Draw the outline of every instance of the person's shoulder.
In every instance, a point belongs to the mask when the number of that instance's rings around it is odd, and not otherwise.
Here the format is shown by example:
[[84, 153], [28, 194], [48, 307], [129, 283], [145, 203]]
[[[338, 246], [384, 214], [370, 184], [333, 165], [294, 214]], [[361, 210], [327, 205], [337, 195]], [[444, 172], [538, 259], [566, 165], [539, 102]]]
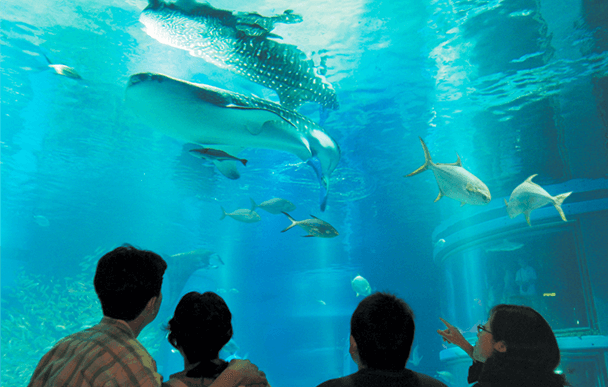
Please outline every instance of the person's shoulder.
[[213, 381], [213, 379], [190, 378], [186, 376], [186, 370], [181, 372], [177, 373], [170, 376], [169, 380], [163, 382], [162, 387], [205, 387], [210, 385]]
[[347, 387], [353, 385], [348, 382], [350, 379], [350, 375], [343, 377], [329, 380], [322, 383], [317, 386], [318, 387]]
[[448, 386], [439, 380], [425, 374], [423, 374], [418, 372], [412, 371], [417, 377], [420, 382], [420, 387], [446, 387]]

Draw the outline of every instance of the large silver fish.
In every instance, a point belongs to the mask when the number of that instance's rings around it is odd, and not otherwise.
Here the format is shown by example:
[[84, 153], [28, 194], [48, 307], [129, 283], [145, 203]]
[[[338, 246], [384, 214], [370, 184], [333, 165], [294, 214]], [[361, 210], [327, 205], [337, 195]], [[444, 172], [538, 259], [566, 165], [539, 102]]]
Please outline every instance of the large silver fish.
[[[280, 105], [258, 98], [250, 97], [205, 85], [190, 83], [159, 74], [141, 73], [131, 76], [126, 91], [126, 104], [146, 123], [157, 130], [182, 141], [204, 145], [236, 155], [245, 147], [252, 147], [279, 150], [293, 153], [313, 167], [321, 185], [321, 209], [324, 210], [327, 200], [330, 175], [336, 167], [340, 158], [340, 150], [338, 144], [316, 123], [294, 111], [285, 109]], [[231, 161], [214, 161], [215, 166], [225, 175], [234, 178], [239, 176], [235, 162]]]
[[538, 174], [534, 174], [526, 179], [522, 184], [515, 188], [510, 197], [509, 202], [505, 201], [507, 208], [508, 217], [513, 218], [522, 213], [523, 213], [529, 226], [531, 226], [530, 219], [530, 215], [531, 211], [549, 204], [553, 204], [563, 221], [567, 221], [561, 206], [563, 202], [572, 192], [564, 193], [553, 197], [540, 186], [531, 180]]
[[306, 101], [316, 102], [329, 109], [338, 109], [339, 106], [334, 88], [315, 70], [313, 60], [306, 59], [306, 55], [295, 46], [281, 43], [271, 39], [279, 36], [270, 33], [276, 23], [296, 23], [302, 21], [301, 17], [288, 11], [281, 15], [270, 17], [264, 17], [255, 13], [234, 13], [230, 11], [216, 9], [207, 4], [199, 4], [192, 1], [181, 1], [176, 4], [168, 4], [158, 0], [151, 0], [140, 16], [140, 22], [145, 25], [145, 30], [148, 35], [162, 43], [188, 51], [192, 56], [199, 57], [219, 67], [245, 77], [249, 80], [276, 91], [282, 104], [294, 110]]
[[490, 192], [486, 185], [478, 178], [463, 168], [460, 157], [458, 156], [457, 162], [449, 164], [436, 164], [432, 162], [429, 150], [421, 137], [420, 139], [425, 157], [425, 163], [419, 168], [405, 177], [413, 176], [429, 169], [433, 171], [439, 188], [439, 193], [435, 201], [436, 202], [444, 196], [452, 198], [461, 202], [461, 204], [484, 205], [490, 202], [491, 198]]

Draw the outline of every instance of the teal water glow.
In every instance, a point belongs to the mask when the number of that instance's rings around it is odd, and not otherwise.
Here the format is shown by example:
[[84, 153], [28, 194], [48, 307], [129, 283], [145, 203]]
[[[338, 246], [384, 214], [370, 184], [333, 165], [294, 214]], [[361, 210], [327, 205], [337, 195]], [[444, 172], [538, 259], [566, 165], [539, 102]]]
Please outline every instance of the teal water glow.
[[[312, 386], [356, 369], [348, 357], [349, 318], [359, 301], [349, 284], [357, 274], [367, 278], [373, 290], [393, 291], [411, 304], [417, 316], [416, 342], [422, 362], [411, 369], [434, 376], [445, 368], [440, 359], [439, 315], [459, 315], [461, 328], [468, 330], [488, 308], [490, 300], [471, 293], [503, 278], [496, 273], [484, 276], [490, 263], [513, 259], [506, 252], [486, 253], [492, 241], [470, 254], [478, 266], [433, 261], [433, 252], [439, 237], [457, 251], [459, 242], [433, 232], [462, 228], [490, 211], [505, 218], [503, 199], [532, 173], [543, 188], [581, 180], [599, 182], [593, 200], [608, 199], [608, 11], [601, 0], [427, 1], [304, 1], [270, 0], [210, 2], [214, 7], [269, 16], [291, 9], [304, 18], [302, 23], [277, 25], [274, 31], [284, 43], [297, 46], [336, 89], [341, 109], [325, 112], [315, 103], [304, 104], [298, 111], [322, 126], [339, 144], [343, 155], [331, 178], [327, 211], [319, 211], [318, 183], [312, 170], [291, 153], [248, 148], [237, 156], [250, 160], [238, 180], [227, 180], [212, 165], [188, 154], [187, 145], [149, 129], [122, 105], [129, 75], [152, 71], [278, 102], [274, 92], [147, 36], [138, 20], [146, 0], [2, 1], [1, 6], [2, 84], [2, 386], [24, 386], [41, 356], [61, 337], [97, 322], [101, 315], [91, 283], [96, 260], [104, 253], [125, 242], [169, 256], [203, 247], [218, 252], [225, 264], [214, 270], [196, 270], [186, 262], [166, 279], [166, 297], [160, 316], [140, 336], [166, 377], [180, 368], [179, 355], [171, 352], [161, 329], [182, 293], [190, 289], [217, 291], [232, 309], [237, 356], [246, 356], [264, 370], [273, 386]], [[423, 137], [436, 163], [453, 163], [459, 153], [464, 167], [488, 185], [493, 197], [489, 207], [463, 206], [447, 197], [434, 204], [438, 188], [431, 171], [404, 179], [425, 161], [418, 137]], [[288, 199], [298, 207], [290, 215], [299, 220], [317, 216], [335, 227], [341, 234], [333, 239], [307, 238], [299, 226], [281, 234], [291, 221], [258, 209], [263, 221], [247, 224], [221, 217], [220, 205], [228, 211], [250, 207], [250, 196], [258, 203], [276, 197]], [[608, 321], [608, 310], [598, 306], [589, 320], [579, 308], [581, 296], [607, 306], [608, 289], [599, 285], [574, 292], [571, 300], [555, 299], [555, 309], [575, 322]], [[513, 254], [531, 254], [539, 273], [551, 273], [564, 283], [580, 283], [577, 272], [557, 269], [559, 248], [527, 247], [544, 235], [540, 230], [524, 241], [525, 246]], [[571, 226], [583, 235], [600, 242], [608, 237], [608, 220], [601, 218], [594, 227]], [[44, 58], [73, 68], [83, 79], [58, 75]], [[603, 250], [579, 247], [570, 249], [602, 263]], [[504, 221], [507, 228], [525, 221], [522, 216]], [[542, 226], [539, 209], [532, 213], [532, 225]], [[547, 208], [550, 221], [561, 222], [554, 208]], [[590, 273], [601, 273], [606, 265], [598, 263]], [[573, 257], [567, 268], [583, 267]], [[587, 199], [575, 193], [566, 202]], [[607, 335], [595, 324], [595, 333]]]

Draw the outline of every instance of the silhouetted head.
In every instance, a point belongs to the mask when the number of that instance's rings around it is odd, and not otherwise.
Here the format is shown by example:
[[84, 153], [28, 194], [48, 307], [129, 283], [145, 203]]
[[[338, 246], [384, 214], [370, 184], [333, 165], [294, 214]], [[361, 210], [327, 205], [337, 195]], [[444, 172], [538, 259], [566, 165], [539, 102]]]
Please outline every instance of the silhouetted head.
[[377, 292], [362, 300], [354, 312], [351, 319], [351, 334], [356, 343], [359, 357], [364, 366], [377, 369], [398, 370], [404, 369], [413, 343], [415, 328], [413, 311], [403, 300], [392, 294]]
[[169, 322], [167, 328], [169, 332], [168, 339], [175, 348], [181, 348], [188, 361], [192, 364], [202, 361], [217, 359], [221, 349], [231, 339], [233, 332], [231, 322], [232, 315], [225, 301], [218, 294], [211, 292], [206, 292], [202, 294], [197, 292], [190, 292], [183, 296], [177, 306], [173, 317]]
[[495, 350], [485, 363], [480, 382], [486, 381], [490, 385], [553, 386], [561, 386], [565, 384], [565, 378], [561, 375], [557, 375], [554, 371], [560, 363], [560, 352], [556, 338], [551, 328], [545, 319], [535, 310], [526, 306], [501, 304], [495, 306], [490, 313], [489, 327], [494, 343], [502, 342], [505, 348], [501, 351]]
[[167, 264], [159, 255], [151, 251], [141, 250], [129, 245], [124, 245], [113, 250], [104, 255], [98, 262], [94, 280], [95, 290], [100, 300], [104, 316], [127, 321], [131, 321], [138, 317], [152, 297], [160, 297], [163, 277]]
[[503, 341], [507, 349], [502, 355], [509, 358], [527, 361], [539, 368], [554, 370], [560, 363], [560, 352], [556, 338], [551, 328], [545, 319], [535, 310], [527, 306], [499, 304], [491, 310], [491, 330], [494, 341]]

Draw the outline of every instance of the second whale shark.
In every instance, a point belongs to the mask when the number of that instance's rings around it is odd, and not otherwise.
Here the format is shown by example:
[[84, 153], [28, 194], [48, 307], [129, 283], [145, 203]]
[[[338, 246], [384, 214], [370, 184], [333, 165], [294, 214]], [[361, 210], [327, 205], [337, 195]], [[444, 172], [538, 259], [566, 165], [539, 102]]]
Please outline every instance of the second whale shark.
[[308, 59], [305, 54], [295, 46], [274, 41], [278, 36], [270, 32], [276, 23], [298, 23], [303, 20], [300, 16], [286, 10], [282, 15], [264, 17], [256, 13], [238, 13], [214, 8], [208, 4], [199, 4], [192, 0], [182, 0], [170, 5], [160, 0], [149, 0], [149, 4], [140, 15], [140, 22], [145, 25], [145, 33], [164, 44], [188, 51], [192, 55], [276, 91], [282, 104], [294, 110], [307, 101], [316, 102], [329, 109], [339, 109], [335, 88], [315, 68], [312, 60]]
[[[148, 73], [140, 73], [131, 76], [126, 89], [125, 102], [145, 123], [157, 130], [181, 141], [208, 146], [236, 155], [244, 148], [251, 147], [271, 149], [289, 152], [304, 160], [315, 170], [321, 186], [321, 210], [325, 210], [329, 186], [329, 177], [336, 167], [340, 159], [340, 149], [335, 140], [313, 121], [294, 111], [286, 109], [280, 105], [263, 99], [243, 95], [206, 85], [191, 83], [160, 74]], [[239, 178], [235, 161], [213, 161], [220, 171], [229, 178]]]

